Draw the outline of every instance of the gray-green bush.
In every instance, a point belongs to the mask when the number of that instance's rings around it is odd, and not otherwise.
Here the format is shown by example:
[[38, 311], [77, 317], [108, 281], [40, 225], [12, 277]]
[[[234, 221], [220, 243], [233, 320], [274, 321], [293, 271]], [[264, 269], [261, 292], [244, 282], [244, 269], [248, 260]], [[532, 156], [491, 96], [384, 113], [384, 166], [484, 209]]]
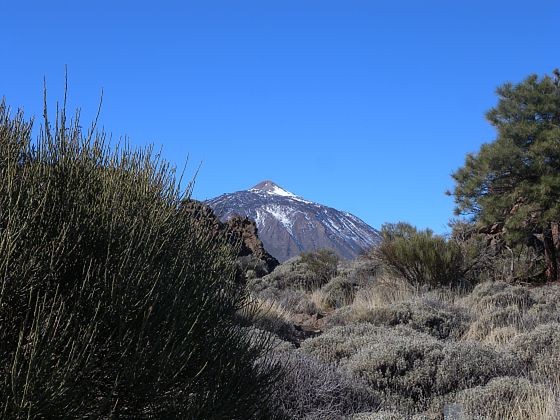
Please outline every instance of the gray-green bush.
[[477, 285], [469, 295], [462, 300], [477, 311], [482, 311], [494, 308], [505, 308], [509, 306], [514, 306], [522, 310], [534, 305], [534, 300], [528, 288], [521, 286], [516, 286], [503, 282], [487, 282]]
[[472, 388], [459, 392], [455, 400], [460, 404], [465, 414], [472, 418], [480, 418], [496, 420], [507, 419], [549, 419], [556, 418], [557, 411], [551, 390], [541, 385], [536, 384], [525, 378], [507, 377], [499, 377], [491, 380], [485, 385]]
[[407, 325], [413, 329], [430, 334], [437, 338], [444, 339], [449, 337], [458, 338], [463, 334], [467, 327], [469, 319], [464, 310], [452, 306], [435, 299], [423, 298], [417, 298], [407, 301], [397, 303], [393, 305], [374, 308], [360, 317], [360, 321], [366, 321], [376, 325], [394, 326], [397, 325]]
[[247, 418], [264, 416], [269, 386], [276, 368], [266, 363], [255, 369], [254, 362], [261, 356], [262, 346], [253, 346], [244, 332], [233, 323], [234, 315], [245, 302], [245, 290], [235, 282], [234, 250], [182, 211], [179, 188], [171, 167], [148, 150], [133, 151], [126, 147], [110, 149], [103, 134], [93, 129], [83, 133], [78, 118], [68, 122], [63, 105], [53, 128], [47, 119], [36, 142], [31, 139], [31, 125], [20, 112], [12, 116], [4, 102], [0, 103], [0, 366], [4, 367], [0, 380], [0, 412], [3, 418], [98, 418], [107, 417], [138, 418]]
[[[560, 323], [550, 323], [539, 326], [533, 330], [519, 335], [513, 339], [510, 345], [512, 352], [523, 361], [524, 365], [528, 370], [533, 369], [538, 362], [547, 362], [557, 367], [557, 357], [560, 351]], [[560, 372], [559, 368], [556, 372]]]
[[340, 369], [365, 380], [370, 386], [382, 396], [385, 404], [410, 412], [422, 411], [430, 405], [433, 399], [462, 389], [484, 384], [493, 377], [519, 373], [520, 368], [518, 359], [508, 353], [496, 351], [489, 347], [476, 343], [469, 343], [440, 340], [405, 326], [387, 327], [379, 327], [366, 323], [331, 328], [321, 336], [307, 340], [301, 344], [301, 351], [311, 354], [326, 362], [333, 363]]

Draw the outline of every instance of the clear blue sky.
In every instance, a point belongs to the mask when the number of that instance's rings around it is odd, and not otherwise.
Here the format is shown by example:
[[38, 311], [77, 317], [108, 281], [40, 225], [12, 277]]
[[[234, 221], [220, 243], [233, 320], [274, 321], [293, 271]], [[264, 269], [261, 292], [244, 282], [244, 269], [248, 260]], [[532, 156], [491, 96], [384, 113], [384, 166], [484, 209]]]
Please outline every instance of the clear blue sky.
[[545, 74], [560, 66], [558, 35], [560, 7], [558, 0], [523, 1], [485, 0], [454, 1], [252, 0], [149, 1], [33, 1], [2, 2], [0, 93], [12, 108], [23, 108], [28, 116], [41, 115], [43, 76], [47, 80], [51, 105], [62, 96], [65, 64], [68, 68], [70, 108], [81, 107], [84, 126], [90, 121], [96, 110], [102, 88], [104, 95], [101, 123], [116, 138], [127, 135], [133, 145], [157, 144], [167, 158], [181, 167], [189, 154], [189, 175], [202, 163], [193, 195], [201, 199], [250, 187], [262, 180], [271, 179], [287, 189], [306, 198], [354, 213], [376, 228], [387, 221], [406, 221], [444, 233], [452, 216], [453, 200], [443, 193], [454, 186], [449, 175], [464, 163], [464, 156], [495, 137], [483, 113], [496, 103], [495, 88], [506, 81], [518, 82], [531, 73]]

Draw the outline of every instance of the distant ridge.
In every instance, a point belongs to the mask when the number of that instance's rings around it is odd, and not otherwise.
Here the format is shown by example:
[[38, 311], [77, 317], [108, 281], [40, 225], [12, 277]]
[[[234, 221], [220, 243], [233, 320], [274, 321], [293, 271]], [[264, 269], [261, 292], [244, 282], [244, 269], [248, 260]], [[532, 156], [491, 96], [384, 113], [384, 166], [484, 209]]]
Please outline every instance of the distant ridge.
[[349, 259], [357, 256], [365, 250], [379, 243], [380, 239], [379, 232], [352, 214], [309, 201], [290, 192], [270, 180], [264, 180], [248, 190], [221, 195], [206, 202], [221, 220], [225, 221], [237, 215], [248, 218], [256, 222], [259, 237], [262, 241], [266, 250], [280, 261], [284, 261], [303, 252], [326, 248], [331, 249], [343, 258]]

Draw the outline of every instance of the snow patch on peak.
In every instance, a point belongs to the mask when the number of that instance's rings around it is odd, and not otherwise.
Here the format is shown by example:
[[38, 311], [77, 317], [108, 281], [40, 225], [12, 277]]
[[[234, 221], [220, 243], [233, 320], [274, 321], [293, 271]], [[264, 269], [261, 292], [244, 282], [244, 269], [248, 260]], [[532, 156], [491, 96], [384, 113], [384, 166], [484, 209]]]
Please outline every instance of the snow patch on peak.
[[252, 188], [248, 190], [254, 193], [265, 194], [275, 196], [286, 197], [298, 201], [305, 203], [312, 203], [282, 188], [273, 182], [271, 181], [263, 181]]
[[269, 191], [267, 191], [268, 193], [283, 196], [292, 197], [296, 197], [295, 194], [291, 193], [292, 192], [287, 191], [276, 185], [274, 185], [272, 189]]

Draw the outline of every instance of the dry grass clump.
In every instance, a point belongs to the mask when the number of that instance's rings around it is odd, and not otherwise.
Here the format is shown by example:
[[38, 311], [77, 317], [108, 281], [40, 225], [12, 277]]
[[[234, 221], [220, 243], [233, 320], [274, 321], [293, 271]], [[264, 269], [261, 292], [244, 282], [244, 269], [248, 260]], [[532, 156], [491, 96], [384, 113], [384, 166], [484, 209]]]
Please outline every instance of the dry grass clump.
[[354, 320], [359, 321], [361, 317], [368, 313], [373, 309], [389, 306], [402, 301], [408, 300], [418, 295], [418, 292], [408, 285], [407, 283], [396, 278], [392, 278], [385, 275], [380, 275], [373, 284], [364, 287], [356, 291], [352, 307], [352, 311], [355, 316]]
[[353, 302], [348, 306], [344, 306], [328, 316], [326, 325], [343, 325], [354, 322], [367, 322], [381, 326], [409, 325], [413, 329], [431, 334], [438, 338], [457, 338], [461, 336], [468, 326], [469, 319], [468, 312], [463, 309], [452, 304], [453, 298], [450, 293], [420, 292], [413, 289], [406, 283], [380, 276], [373, 285], [357, 290]]
[[270, 287], [261, 290], [259, 293], [253, 295], [257, 300], [274, 302], [286, 311], [295, 314], [305, 314], [312, 315], [318, 313], [319, 310], [311, 295], [301, 290], [295, 290], [290, 288], [280, 289], [274, 287]]
[[475, 340], [499, 345], [509, 338], [513, 337], [515, 333], [529, 331], [541, 324], [560, 321], [560, 313], [557, 302], [551, 299], [541, 290], [546, 288], [531, 289], [521, 286], [516, 286], [501, 282], [488, 282], [477, 285], [471, 294], [459, 300], [458, 304], [463, 306], [469, 311], [474, 320], [463, 338], [467, 340]]
[[456, 401], [463, 407], [464, 413], [472, 417], [493, 420], [550, 420], [557, 419], [560, 413], [556, 405], [554, 396], [550, 389], [533, 383], [527, 379], [511, 377], [502, 377], [493, 379], [485, 385], [465, 390], [457, 394]]
[[[480, 341], [484, 344], [491, 346], [497, 349], [501, 349], [505, 350], [509, 344], [519, 333], [518, 328], [511, 326], [505, 326], [503, 327], [495, 327], [490, 330]], [[471, 330], [464, 336], [465, 340], [474, 339], [474, 336], [469, 336]]]
[[379, 406], [379, 400], [374, 393], [363, 381], [336, 370], [333, 365], [325, 363], [310, 355], [299, 351], [281, 353], [276, 356], [279, 363], [285, 367], [286, 375], [274, 389], [272, 397], [275, 404], [275, 410], [279, 411], [285, 418], [310, 419], [343, 419], [354, 413], [363, 411], [374, 410]]
[[552, 322], [560, 323], [560, 300], [556, 301], [552, 301], [538, 302], [525, 311], [523, 319], [523, 324], [524, 330], [530, 330], [541, 324], [554, 323]]
[[536, 287], [530, 289], [532, 296], [537, 303], [545, 304], [548, 303], [556, 303], [560, 302], [560, 284], [549, 284], [544, 286]]
[[252, 279], [248, 281], [248, 290], [254, 297], [264, 301], [272, 301], [276, 303], [285, 310], [294, 314], [304, 314], [311, 315], [319, 313], [324, 305], [322, 301], [322, 297], [318, 295], [318, 289], [309, 289], [309, 285], [317, 283], [317, 275], [309, 268], [307, 264], [303, 263], [300, 257], [295, 257], [280, 265], [270, 274], [259, 278]]
[[558, 288], [548, 286], [531, 289], [521, 286], [514, 286], [501, 282], [489, 282], [480, 284], [474, 289], [472, 294], [459, 300], [459, 305], [463, 305], [470, 313], [474, 320], [463, 337], [464, 339], [481, 341], [491, 344], [499, 345], [509, 338], [513, 338], [516, 334], [534, 330], [539, 325], [560, 321], [560, 311], [559, 302], [555, 300], [558, 296]]

